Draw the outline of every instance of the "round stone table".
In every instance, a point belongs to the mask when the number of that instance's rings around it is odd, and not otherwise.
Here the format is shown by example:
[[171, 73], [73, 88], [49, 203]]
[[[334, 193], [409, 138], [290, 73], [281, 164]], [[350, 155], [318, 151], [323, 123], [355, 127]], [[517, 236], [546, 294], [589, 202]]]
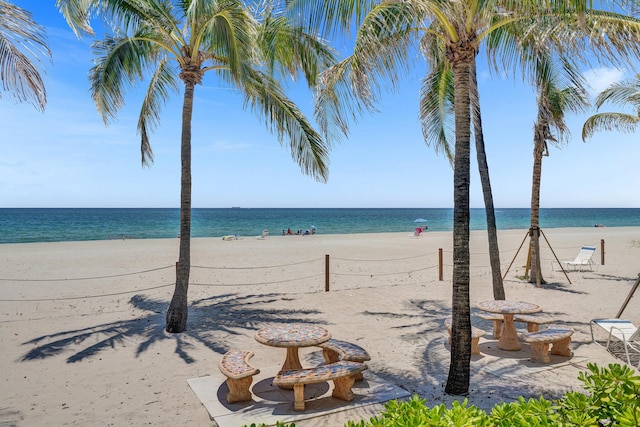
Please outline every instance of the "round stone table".
[[262, 344], [275, 347], [282, 347], [287, 349], [286, 359], [281, 370], [298, 370], [302, 369], [298, 353], [298, 348], [303, 347], [315, 346], [328, 341], [331, 337], [330, 331], [320, 326], [309, 324], [293, 323], [295, 324], [283, 324], [272, 326], [262, 328], [255, 333], [255, 340]]
[[491, 300], [478, 303], [477, 306], [480, 310], [488, 312], [502, 314], [504, 319], [504, 322], [501, 335], [498, 341], [498, 348], [503, 350], [516, 351], [521, 349], [515, 326], [514, 319], [514, 314], [529, 314], [542, 311], [541, 307], [535, 304], [520, 301], [500, 300]]

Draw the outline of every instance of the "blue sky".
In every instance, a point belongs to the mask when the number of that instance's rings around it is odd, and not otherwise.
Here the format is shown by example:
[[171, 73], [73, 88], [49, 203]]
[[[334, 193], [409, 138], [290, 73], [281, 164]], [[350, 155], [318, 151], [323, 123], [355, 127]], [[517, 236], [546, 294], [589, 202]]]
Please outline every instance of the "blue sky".
[[[196, 88], [192, 140], [193, 207], [453, 207], [453, 173], [448, 161], [424, 144], [418, 118], [419, 71], [404, 79], [397, 93], [384, 95], [377, 114], [364, 116], [352, 127], [348, 138], [331, 148], [329, 182], [323, 185], [302, 174], [288, 152], [251, 112], [243, 110], [242, 97], [208, 79]], [[182, 94], [176, 94], [163, 111], [161, 125], [151, 137], [156, 162], [149, 168], [141, 167], [136, 125], [141, 93], [133, 90], [118, 117], [106, 128], [90, 98], [87, 75], [92, 63], [90, 39], [77, 40], [55, 8], [55, 1], [37, 2], [23, 0], [12, 3], [31, 11], [35, 20], [45, 26], [54, 61], [42, 64], [43, 76], [48, 93], [48, 106], [43, 114], [28, 104], [18, 104], [5, 92], [0, 100], [0, 150], [0, 207], [178, 207], [180, 190], [180, 114]], [[584, 144], [580, 136], [583, 122], [593, 111], [568, 118], [572, 136], [570, 142], [543, 160], [541, 207], [640, 207], [637, 166], [640, 155], [640, 134], [600, 133]], [[488, 75], [482, 62], [478, 63], [485, 140], [496, 207], [529, 207], [532, 169], [532, 129], [536, 114], [534, 92], [518, 80], [499, 79]], [[585, 71], [595, 93], [614, 81], [631, 77], [634, 73], [604, 67]], [[291, 85], [291, 95], [301, 108], [312, 117], [312, 97], [303, 85]], [[473, 151], [471, 201], [472, 208], [484, 206]]]

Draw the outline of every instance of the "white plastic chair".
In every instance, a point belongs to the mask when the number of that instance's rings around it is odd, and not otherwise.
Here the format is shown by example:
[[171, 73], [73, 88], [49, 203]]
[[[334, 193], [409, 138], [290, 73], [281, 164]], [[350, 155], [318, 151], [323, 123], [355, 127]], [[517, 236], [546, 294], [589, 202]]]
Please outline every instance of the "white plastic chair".
[[583, 267], [587, 267], [592, 271], [594, 263], [591, 258], [595, 252], [596, 247], [592, 246], [582, 246], [581, 250], [573, 261], [562, 261], [568, 269], [572, 269], [577, 270], [581, 272]]
[[614, 318], [612, 319], [594, 319], [590, 321], [590, 325], [592, 341], [597, 344], [602, 346], [602, 344], [596, 341], [593, 327], [596, 325], [605, 330], [608, 334], [608, 338], [604, 347], [611, 352], [611, 344], [615, 342], [622, 342], [624, 349], [627, 362], [631, 366], [630, 352], [639, 357], [638, 364], [638, 369], [640, 369], [640, 329], [633, 324], [630, 320]]

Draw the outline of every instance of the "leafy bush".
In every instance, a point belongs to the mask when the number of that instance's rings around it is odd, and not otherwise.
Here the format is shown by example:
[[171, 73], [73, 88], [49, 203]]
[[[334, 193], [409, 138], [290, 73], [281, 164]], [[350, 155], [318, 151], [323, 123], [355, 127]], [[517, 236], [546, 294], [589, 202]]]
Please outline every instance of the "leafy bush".
[[444, 404], [429, 408], [425, 405], [426, 401], [414, 395], [408, 402], [389, 401], [385, 406], [385, 410], [380, 417], [372, 417], [369, 422], [361, 421], [357, 423], [349, 421], [345, 427], [376, 427], [397, 426], [410, 427], [408, 426], [432, 427], [443, 426], [476, 427], [490, 426], [489, 418], [484, 411], [474, 406], [467, 406], [467, 399], [462, 403], [455, 401], [449, 410]]
[[[565, 416], [567, 421], [576, 422], [568, 425], [596, 425], [607, 426], [636, 427], [640, 426], [640, 378], [628, 365], [610, 364], [608, 369], [599, 367], [594, 364], [588, 364], [589, 373], [581, 372], [578, 377], [580, 381], [584, 383], [584, 387], [589, 393], [588, 397], [576, 392], [567, 393], [560, 401], [561, 413]], [[578, 424], [576, 420], [582, 418], [586, 420], [597, 421], [590, 424]]]
[[[590, 426], [613, 427], [640, 427], [640, 376], [626, 365], [611, 364], [605, 369], [591, 363], [587, 365], [589, 372], [581, 372], [578, 377], [588, 394], [577, 392], [569, 392], [555, 402], [542, 398], [525, 400], [522, 396], [515, 402], [496, 404], [489, 414], [474, 405], [469, 406], [466, 398], [462, 403], [455, 401], [449, 409], [443, 404], [430, 408], [426, 406], [426, 400], [414, 395], [410, 400], [401, 402], [394, 400], [387, 402], [383, 412], [367, 421], [348, 421], [345, 427], [536, 427], [585, 427]], [[278, 422], [277, 427], [287, 427], [285, 424]], [[254, 423], [249, 427], [257, 427]], [[295, 423], [287, 426], [295, 427]]]

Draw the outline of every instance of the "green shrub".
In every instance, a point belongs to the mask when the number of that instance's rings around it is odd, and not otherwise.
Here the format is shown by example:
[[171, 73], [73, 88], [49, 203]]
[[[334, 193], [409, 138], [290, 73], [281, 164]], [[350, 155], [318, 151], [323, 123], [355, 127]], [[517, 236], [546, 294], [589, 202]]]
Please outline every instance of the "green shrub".
[[414, 395], [408, 402], [389, 401], [385, 406], [385, 410], [380, 417], [374, 417], [366, 424], [364, 420], [357, 423], [349, 421], [345, 427], [374, 427], [397, 426], [408, 427], [412, 426], [429, 427], [448, 426], [475, 427], [490, 426], [487, 414], [476, 406], [467, 406], [466, 400], [462, 403], [455, 401], [449, 410], [442, 404], [429, 409], [425, 404], [426, 400]]
[[[561, 413], [566, 416], [566, 420], [576, 423], [571, 425], [594, 425], [607, 426], [636, 427], [640, 426], [640, 377], [628, 365], [610, 364], [608, 368], [599, 368], [594, 364], [587, 364], [590, 373], [581, 372], [578, 377], [589, 394], [586, 396], [576, 392], [568, 392], [560, 401]], [[581, 411], [584, 417], [596, 422], [589, 424], [579, 424], [574, 420], [579, 419]]]
[[[286, 424], [279, 421], [276, 423], [276, 427], [295, 427], [295, 423], [287, 424]], [[267, 426], [263, 423], [257, 425], [254, 423], [252, 423], [249, 427], [265, 427]], [[247, 427], [246, 425], [242, 426], [245, 427]]]
[[[611, 364], [605, 369], [591, 363], [587, 365], [589, 372], [581, 372], [578, 377], [588, 393], [569, 392], [555, 402], [542, 398], [525, 400], [522, 396], [515, 402], [496, 404], [489, 414], [474, 405], [469, 406], [466, 399], [461, 403], [455, 400], [449, 409], [443, 404], [430, 408], [426, 406], [426, 399], [421, 399], [416, 395], [407, 401], [392, 400], [386, 403], [383, 412], [367, 421], [348, 421], [344, 427], [536, 427], [640, 427], [640, 378], [628, 365]], [[278, 422], [277, 427], [295, 427], [295, 423], [288, 425]], [[257, 427], [254, 423], [249, 427]]]

